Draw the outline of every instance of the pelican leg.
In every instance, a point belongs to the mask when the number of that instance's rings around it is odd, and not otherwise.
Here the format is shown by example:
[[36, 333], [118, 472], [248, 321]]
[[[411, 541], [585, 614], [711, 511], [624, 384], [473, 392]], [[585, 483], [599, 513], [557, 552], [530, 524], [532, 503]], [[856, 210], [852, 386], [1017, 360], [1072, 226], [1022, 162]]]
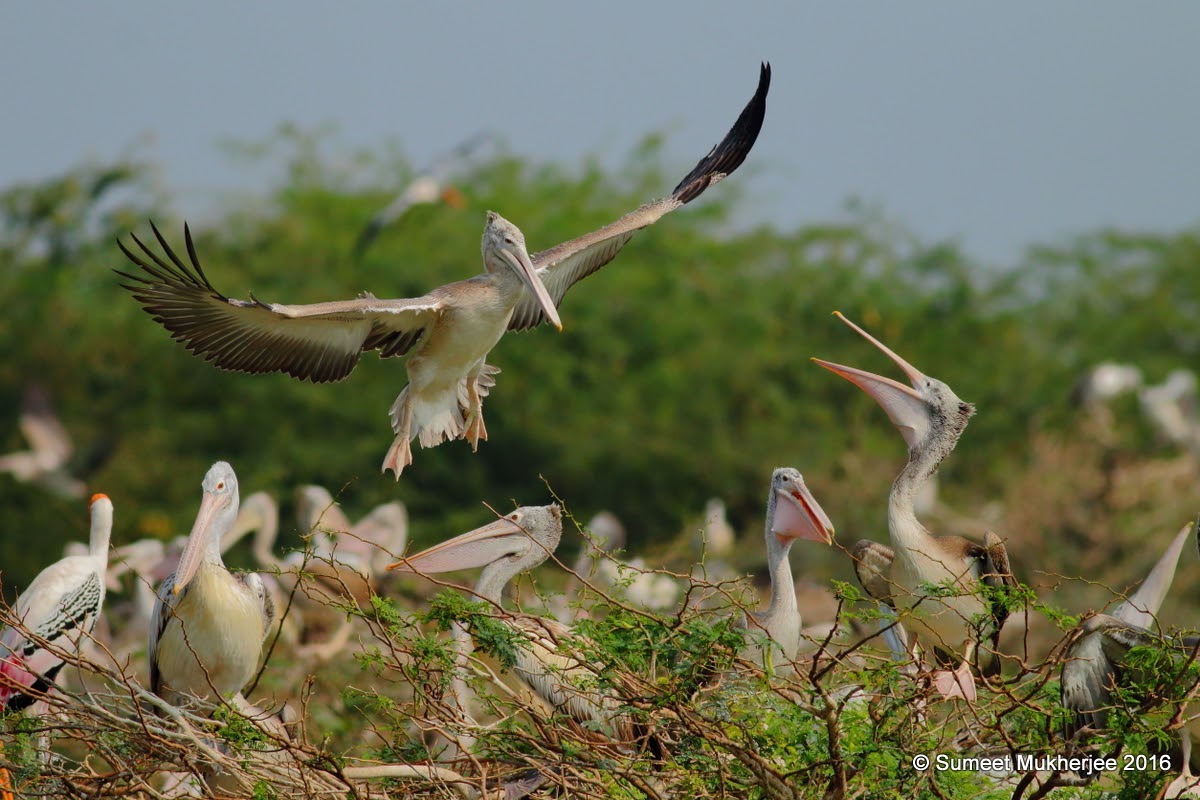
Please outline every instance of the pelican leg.
[[974, 702], [977, 698], [975, 683], [970, 664], [975, 648], [975, 642], [968, 642], [965, 649], [964, 658], [960, 665], [954, 670], [936, 670], [933, 674], [933, 683], [938, 692], [946, 699], [960, 697], [969, 702]]
[[464, 437], [470, 443], [473, 453], [477, 451], [479, 439], [486, 441], [488, 437], [482, 414], [482, 401], [476, 380], [473, 376], [468, 376], [467, 380], [468, 402], [468, 414], [465, 428]]
[[396, 400], [389, 412], [396, 436], [384, 460], [381, 471], [393, 470], [397, 481], [404, 468], [412, 463], [411, 442], [411, 429], [413, 413], [412, 403], [409, 394], [409, 387], [406, 386]]
[[467, 401], [466, 405], [467, 409], [464, 437], [471, 445], [473, 452], [477, 450], [479, 440], [487, 441], [488, 437], [482, 414], [482, 399], [489, 394], [496, 381], [494, 376], [499, 373], [501, 369], [481, 362], [479, 369], [472, 372], [466, 377]]
[[1190, 771], [1191, 740], [1190, 732], [1185, 728], [1179, 731], [1181, 738], [1181, 774], [1169, 783], [1162, 797], [1166, 798], [1195, 797], [1200, 796], [1200, 782]]

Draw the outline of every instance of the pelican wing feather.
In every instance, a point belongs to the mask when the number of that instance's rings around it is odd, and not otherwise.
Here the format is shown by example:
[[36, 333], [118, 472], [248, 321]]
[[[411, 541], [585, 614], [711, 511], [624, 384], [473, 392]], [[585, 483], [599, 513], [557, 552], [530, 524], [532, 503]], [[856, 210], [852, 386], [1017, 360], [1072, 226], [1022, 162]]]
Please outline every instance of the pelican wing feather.
[[159, 695], [161, 687], [161, 676], [158, 664], [158, 645], [179, 601], [186, 595], [186, 588], [177, 596], [174, 591], [175, 574], [173, 573], [162, 582], [157, 591], [157, 598], [150, 621], [147, 656], [149, 664], [150, 690]]
[[851, 551], [857, 578], [864, 589], [872, 598], [889, 606], [894, 606], [892, 583], [889, 577], [894, 556], [894, 550], [889, 546], [870, 540], [863, 539], [856, 543]]
[[141, 271], [133, 273], [116, 272], [131, 283], [123, 284], [152, 316], [191, 352], [223, 369], [252, 373], [282, 372], [296, 378], [320, 383], [340, 380], [351, 373], [363, 351], [379, 349], [383, 357], [405, 355], [439, 316], [445, 305], [441, 295], [436, 293], [417, 298], [384, 300], [368, 295], [351, 300], [301, 305], [288, 305], [231, 299], [218, 292], [207, 279], [200, 264], [189, 229], [185, 224], [185, 238], [190, 264], [185, 264], [172, 250], [156, 227], [151, 226], [167, 261], [135, 236], [131, 237], [141, 252], [135, 252], [119, 241], [122, 252]]
[[[606, 226], [533, 255], [531, 259], [556, 308], [571, 287], [612, 261], [637, 231], [654, 223], [664, 216], [699, 196], [709, 187], [735, 171], [750, 152], [762, 127], [771, 75], [770, 66], [764, 63], [761, 67], [759, 83], [756, 92], [726, 136], [682, 179], [669, 196], [644, 205]], [[545, 315], [532, 293], [526, 293], [515, 308], [508, 330], [525, 330], [543, 323]]]

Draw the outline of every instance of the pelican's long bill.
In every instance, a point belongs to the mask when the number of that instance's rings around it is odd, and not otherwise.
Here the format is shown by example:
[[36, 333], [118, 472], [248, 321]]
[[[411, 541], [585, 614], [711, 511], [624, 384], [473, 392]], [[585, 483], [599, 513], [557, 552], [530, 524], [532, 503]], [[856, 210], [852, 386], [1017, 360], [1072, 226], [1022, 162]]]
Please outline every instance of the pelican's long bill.
[[208, 549], [214, 521], [218, 514], [229, 502], [229, 495], [205, 491], [196, 519], [178, 563], [174, 576], [173, 593], [177, 595], [189, 582], [202, 562]]
[[788, 480], [776, 489], [777, 499], [770, 529], [781, 542], [803, 539], [828, 544], [832, 543], [834, 527], [827, 515], [804, 483], [802, 478]]
[[911, 383], [911, 387], [889, 378], [863, 370], [813, 358], [814, 362], [853, 383], [865, 392], [880, 405], [903, 436], [910, 447], [920, 439], [929, 424], [927, 403], [918, 390], [928, 379], [925, 375], [881, 342], [838, 312], [834, 314], [887, 355], [905, 372]]
[[431, 547], [415, 555], [390, 565], [388, 568], [404, 572], [430, 574], [482, 567], [518, 550], [524, 550], [534, 544], [525, 530], [513, 519], [503, 518]]
[[562, 323], [555, 304], [527, 253], [524, 246], [512, 249], [503, 246], [499, 252], [516, 270], [528, 287], [533, 293], [547, 318], [558, 330], [562, 330]]

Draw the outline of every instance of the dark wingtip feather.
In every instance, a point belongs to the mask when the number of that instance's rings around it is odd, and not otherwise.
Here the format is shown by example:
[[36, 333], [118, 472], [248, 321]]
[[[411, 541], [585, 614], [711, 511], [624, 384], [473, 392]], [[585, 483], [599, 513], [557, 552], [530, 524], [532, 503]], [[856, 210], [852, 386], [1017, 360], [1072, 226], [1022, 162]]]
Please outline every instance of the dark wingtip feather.
[[208, 289], [215, 291], [203, 270], [195, 247], [189, 224], [185, 221], [184, 225], [185, 241], [185, 245], [191, 262], [197, 275]]
[[765, 119], [766, 99], [770, 87], [771, 71], [769, 63], [762, 61], [758, 86], [754, 95], [743, 110], [734, 125], [719, 144], [715, 146], [673, 190], [672, 197], [685, 204], [702, 194], [715, 179], [731, 174], [743, 163], [756, 141]]
[[[210, 283], [201, 266], [190, 231], [190, 227], [185, 223], [184, 227], [186, 247], [191, 263], [190, 268], [178, 257], [154, 222], [150, 221], [150, 227], [167, 261], [160, 257], [156, 251], [134, 233], [130, 233], [130, 237], [142, 253], [135, 252], [118, 238], [117, 243], [118, 247], [128, 260], [141, 269], [145, 274], [131, 274], [114, 269], [119, 276], [151, 286], [158, 284], [190, 286], [212, 292], [216, 298], [225, 299]], [[122, 285], [132, 291], [131, 287]]]

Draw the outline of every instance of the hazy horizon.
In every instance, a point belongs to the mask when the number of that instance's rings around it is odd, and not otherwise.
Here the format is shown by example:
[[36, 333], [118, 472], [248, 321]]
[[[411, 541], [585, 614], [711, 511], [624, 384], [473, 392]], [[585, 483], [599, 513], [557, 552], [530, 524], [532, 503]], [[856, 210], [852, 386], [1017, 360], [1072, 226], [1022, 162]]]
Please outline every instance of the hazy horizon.
[[19, 5], [10, 10], [10, 39], [0, 56], [8, 76], [7, 146], [0, 158], [0, 186], [46, 178], [90, 158], [106, 161], [132, 151], [159, 164], [178, 210], [189, 216], [210, 216], [231, 193], [266, 190], [269, 172], [249, 169], [228, 155], [222, 142], [264, 140], [283, 122], [308, 130], [332, 124], [339, 148], [399, 146], [417, 168], [478, 129], [495, 130], [518, 156], [575, 165], [592, 156], [613, 169], [643, 135], [665, 132], [664, 159], [686, 168], [720, 137], [753, 90], [760, 60], [772, 62], [774, 79], [764, 131], [740, 181], [744, 197], [738, 217], [786, 226], [841, 219], [851, 198], [878, 209], [926, 240], [952, 239], [985, 263], [1011, 263], [1032, 243], [1051, 243], [1107, 225], [1130, 229], [1175, 230], [1198, 222], [1200, 111], [1186, 93], [1200, 71], [1193, 33], [1200, 28], [1200, 5], [1020, 4], [983, 10], [955, 5], [741, 7], [736, 18], [716, 3], [606, 4], [602, 9], [534, 3], [492, 7], [365, 5], [331, 11], [316, 3], [165, 6], [141, 0], [114, 6]]

